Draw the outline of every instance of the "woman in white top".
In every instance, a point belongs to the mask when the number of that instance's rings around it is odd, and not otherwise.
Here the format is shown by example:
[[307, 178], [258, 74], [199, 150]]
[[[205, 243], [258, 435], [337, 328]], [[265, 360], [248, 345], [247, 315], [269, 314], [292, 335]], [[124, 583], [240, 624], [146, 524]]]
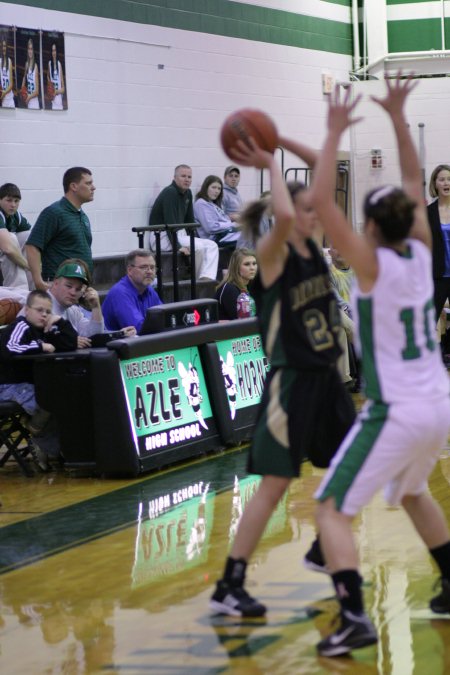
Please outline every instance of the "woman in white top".
[[200, 190], [196, 196], [196, 200], [194, 204], [194, 214], [197, 221], [202, 226], [198, 229], [198, 233], [201, 238], [210, 239], [216, 242], [219, 247], [223, 247], [232, 248], [235, 244], [240, 235], [236, 226], [225, 213], [222, 208], [223, 184], [221, 179], [217, 176], [213, 175], [209, 175], [204, 180]]
[[5, 108], [15, 108], [13, 88], [13, 71], [12, 60], [8, 56], [8, 47], [6, 38], [2, 37], [0, 61], [1, 85], [1, 106]]
[[65, 89], [64, 77], [61, 63], [57, 57], [57, 47], [54, 42], [51, 47], [51, 54], [52, 58], [48, 63], [47, 79], [48, 91], [52, 94], [48, 97], [51, 99], [51, 106], [52, 110], [63, 110], [63, 96]]
[[24, 74], [21, 87], [23, 91], [26, 87], [26, 96], [24, 102], [28, 109], [39, 109], [39, 72], [35, 57], [33, 41], [30, 37], [27, 43], [27, 60], [25, 65]]

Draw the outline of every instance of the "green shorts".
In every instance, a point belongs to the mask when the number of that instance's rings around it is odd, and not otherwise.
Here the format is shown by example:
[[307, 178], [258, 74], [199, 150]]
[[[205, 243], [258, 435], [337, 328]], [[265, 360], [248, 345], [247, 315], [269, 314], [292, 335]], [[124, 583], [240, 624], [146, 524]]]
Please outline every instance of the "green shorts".
[[248, 468], [249, 473], [278, 476], [292, 478], [300, 476], [301, 462], [308, 458], [316, 466], [327, 467], [339, 445], [350, 428], [355, 418], [355, 411], [352, 399], [343, 385], [335, 368], [331, 367], [318, 370], [301, 370], [290, 368], [271, 369], [267, 377], [249, 453]]

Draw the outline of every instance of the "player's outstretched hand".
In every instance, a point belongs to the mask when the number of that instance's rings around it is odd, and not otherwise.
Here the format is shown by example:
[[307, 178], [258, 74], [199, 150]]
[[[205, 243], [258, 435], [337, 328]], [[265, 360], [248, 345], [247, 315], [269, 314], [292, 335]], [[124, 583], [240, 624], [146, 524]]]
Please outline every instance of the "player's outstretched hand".
[[248, 137], [248, 143], [240, 140], [229, 151], [230, 156], [238, 163], [245, 166], [253, 166], [260, 169], [268, 168], [273, 158], [273, 154], [262, 149], [257, 145], [253, 137]]
[[361, 99], [361, 93], [352, 102], [352, 91], [350, 87], [347, 88], [342, 96], [341, 87], [337, 84], [334, 91], [329, 97], [328, 120], [328, 130], [341, 134], [349, 127], [359, 122], [362, 118], [352, 118], [352, 114]]
[[418, 80], [413, 81], [414, 74], [402, 75], [402, 71], [398, 71], [394, 79], [386, 77], [387, 92], [385, 98], [379, 98], [372, 95], [371, 99], [380, 106], [392, 117], [403, 112], [404, 103], [411, 92], [418, 84]]

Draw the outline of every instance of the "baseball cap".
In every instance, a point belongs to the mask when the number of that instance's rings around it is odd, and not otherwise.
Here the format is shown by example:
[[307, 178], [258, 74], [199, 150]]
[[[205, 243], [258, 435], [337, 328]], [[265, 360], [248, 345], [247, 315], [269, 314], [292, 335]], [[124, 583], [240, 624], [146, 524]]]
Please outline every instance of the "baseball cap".
[[61, 278], [59, 277], [70, 278], [74, 278], [79, 279], [86, 284], [90, 284], [85, 271], [81, 265], [74, 263], [68, 263], [60, 266], [55, 274], [55, 278]]
[[240, 168], [235, 165], [231, 165], [225, 168], [224, 176], [227, 176], [231, 171], [235, 171], [240, 174]]

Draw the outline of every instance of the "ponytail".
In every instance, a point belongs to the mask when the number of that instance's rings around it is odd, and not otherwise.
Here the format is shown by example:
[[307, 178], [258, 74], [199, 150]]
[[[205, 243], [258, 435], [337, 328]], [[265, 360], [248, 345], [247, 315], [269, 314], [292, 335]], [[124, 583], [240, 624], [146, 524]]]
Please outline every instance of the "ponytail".
[[272, 202], [270, 194], [248, 204], [246, 208], [241, 213], [239, 217], [239, 224], [245, 239], [254, 242], [259, 238], [260, 232], [260, 222], [265, 212], [271, 208]]

